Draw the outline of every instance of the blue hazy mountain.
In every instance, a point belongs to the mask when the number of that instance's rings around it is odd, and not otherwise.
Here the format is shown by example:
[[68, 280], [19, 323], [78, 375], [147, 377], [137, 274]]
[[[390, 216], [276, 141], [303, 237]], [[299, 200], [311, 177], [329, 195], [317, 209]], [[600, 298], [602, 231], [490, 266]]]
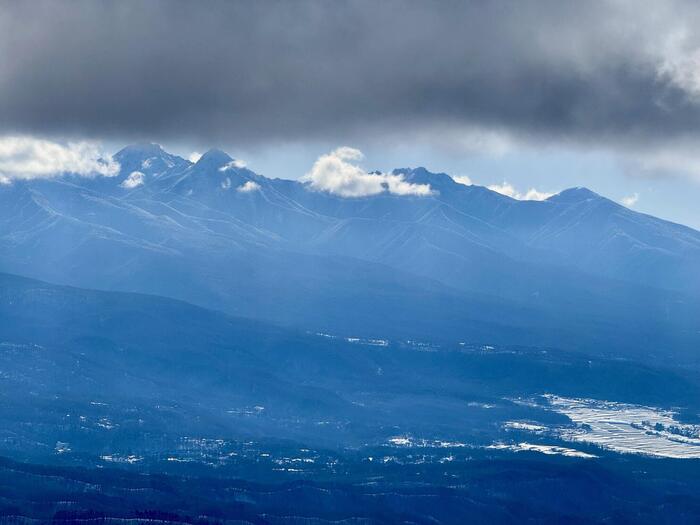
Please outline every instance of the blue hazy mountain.
[[110, 290], [150, 293], [185, 300], [205, 307], [301, 329], [349, 336], [542, 345], [612, 354], [694, 359], [700, 338], [700, 232], [635, 212], [583, 188], [570, 189], [541, 202], [515, 200], [478, 186], [459, 185], [450, 176], [421, 168], [395, 170], [409, 182], [428, 184], [435, 190], [431, 196], [400, 196], [387, 193], [352, 199], [313, 190], [303, 182], [266, 178], [251, 171], [219, 149], [207, 152], [195, 163], [170, 154], [155, 144], [136, 144], [115, 154], [122, 171], [115, 177], [81, 178], [68, 175], [52, 180], [19, 181], [0, 187], [0, 270], [64, 284]]

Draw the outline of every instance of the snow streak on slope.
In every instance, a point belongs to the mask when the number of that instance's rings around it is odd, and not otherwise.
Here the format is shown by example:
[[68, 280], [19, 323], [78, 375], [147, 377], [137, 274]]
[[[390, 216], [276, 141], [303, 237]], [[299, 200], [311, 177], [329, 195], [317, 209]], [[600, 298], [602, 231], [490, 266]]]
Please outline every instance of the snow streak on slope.
[[568, 457], [574, 457], [588, 459], [596, 458], [597, 456], [577, 450], [565, 447], [551, 445], [533, 444], [525, 442], [519, 442], [521, 443], [514, 444], [496, 443], [487, 447], [488, 449], [499, 450], [509, 450], [515, 452], [538, 452], [547, 455], [560, 455]]

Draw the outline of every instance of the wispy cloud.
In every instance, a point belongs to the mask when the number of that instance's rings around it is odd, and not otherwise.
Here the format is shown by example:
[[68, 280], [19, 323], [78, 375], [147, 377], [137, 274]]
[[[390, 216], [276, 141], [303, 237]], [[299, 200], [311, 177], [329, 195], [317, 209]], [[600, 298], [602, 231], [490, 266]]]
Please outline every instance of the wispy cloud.
[[257, 191], [261, 188], [259, 184], [253, 181], [246, 181], [245, 183], [237, 188], [237, 191], [243, 193], [249, 193]]
[[96, 142], [72, 142], [65, 144], [24, 136], [5, 136], [0, 138], [0, 183], [8, 183], [13, 180], [22, 179], [50, 178], [67, 173], [76, 174], [82, 176], [115, 176], [119, 171], [119, 164], [103, 151]]
[[545, 200], [553, 195], [553, 193], [540, 191], [534, 188], [531, 188], [525, 192], [521, 192], [508, 182], [504, 181], [503, 184], [497, 185], [490, 185], [486, 187], [491, 190], [496, 192], [518, 200], [531, 200], [540, 201]]
[[218, 169], [223, 172], [234, 169], [241, 169], [246, 168], [247, 164], [246, 162], [240, 159], [234, 159]]
[[459, 184], [466, 185], [464, 186], [469, 186], [473, 184], [473, 183], [470, 177], [466, 175], [460, 175], [458, 176], [452, 176], [453, 180]]
[[361, 197], [375, 195], [386, 192], [398, 195], [404, 195], [427, 196], [434, 192], [428, 184], [414, 184], [406, 181], [403, 175], [399, 174], [375, 173], [368, 173], [357, 164], [365, 157], [360, 150], [348, 147], [341, 147], [318, 158], [308, 173], [303, 176], [301, 180], [308, 183], [311, 189], [326, 192], [344, 197]]
[[636, 192], [628, 196], [623, 197], [620, 202], [625, 206], [628, 207], [633, 207], [639, 200], [639, 194]]

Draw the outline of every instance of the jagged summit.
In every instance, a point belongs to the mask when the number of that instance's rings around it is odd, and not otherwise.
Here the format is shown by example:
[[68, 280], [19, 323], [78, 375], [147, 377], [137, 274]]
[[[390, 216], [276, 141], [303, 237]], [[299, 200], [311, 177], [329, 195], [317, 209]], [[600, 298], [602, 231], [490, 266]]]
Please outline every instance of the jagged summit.
[[433, 172], [422, 166], [413, 168], [407, 167], [401, 168], [397, 168], [393, 170], [393, 174], [402, 174], [407, 177], [431, 179], [440, 179], [444, 177], [450, 177], [444, 173]]
[[400, 168], [394, 169], [392, 173], [403, 175], [406, 181], [416, 184], [428, 184], [434, 189], [440, 191], [449, 188], [453, 188], [457, 183], [448, 174], [441, 172], [432, 172], [424, 167], [420, 166], [415, 168]]
[[221, 167], [233, 161], [232, 157], [222, 150], [214, 148], [204, 153], [196, 163], [195, 166], [198, 168], [216, 168]]
[[113, 157], [120, 165], [120, 176], [117, 180], [121, 183], [128, 176], [135, 171], [141, 172], [147, 175], [159, 175], [170, 169], [187, 164], [187, 161], [164, 150], [158, 143], [143, 142], [127, 146], [115, 154]]
[[210, 149], [199, 158], [195, 164], [190, 164], [184, 169], [176, 172], [164, 180], [166, 191], [171, 191], [190, 198], [198, 199], [213, 207], [223, 206], [226, 210], [228, 205], [221, 204], [228, 199], [253, 192], [259, 188], [259, 183], [244, 185], [250, 181], [255, 180], [261, 181], [262, 177], [236, 163], [232, 157], [222, 150], [218, 149]]

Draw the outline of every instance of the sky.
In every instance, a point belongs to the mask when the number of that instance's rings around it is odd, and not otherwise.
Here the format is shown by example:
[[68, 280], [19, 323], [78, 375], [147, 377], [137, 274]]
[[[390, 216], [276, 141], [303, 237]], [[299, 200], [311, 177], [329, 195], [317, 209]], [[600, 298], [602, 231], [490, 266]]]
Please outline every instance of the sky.
[[[95, 164], [94, 151], [114, 152], [130, 142], [153, 141], [184, 157], [216, 146], [245, 161], [251, 169], [270, 177], [303, 178], [321, 156], [344, 146], [364, 153], [357, 161], [363, 169], [387, 172], [396, 167], [423, 166], [524, 198], [539, 198], [572, 186], [585, 186], [637, 210], [700, 228], [700, 31], [700, 4], [682, 1], [442, 1], [213, 1], [205, 3], [177, 1], [54, 1], [23, 3], [0, 0], [0, 182], [23, 176], [17, 166], [42, 166], [35, 172], [47, 177], [58, 167], [70, 165], [108, 175], [113, 167]], [[51, 154], [62, 162], [45, 161]]]

